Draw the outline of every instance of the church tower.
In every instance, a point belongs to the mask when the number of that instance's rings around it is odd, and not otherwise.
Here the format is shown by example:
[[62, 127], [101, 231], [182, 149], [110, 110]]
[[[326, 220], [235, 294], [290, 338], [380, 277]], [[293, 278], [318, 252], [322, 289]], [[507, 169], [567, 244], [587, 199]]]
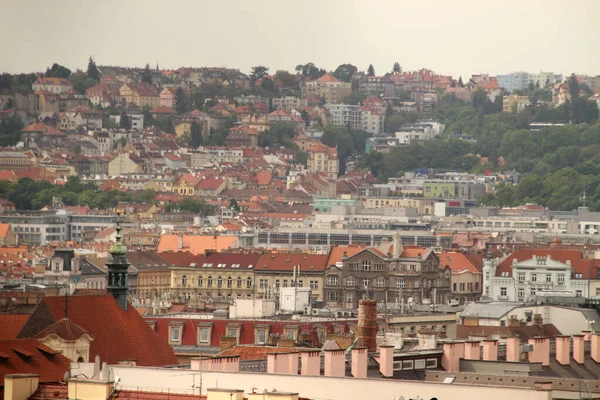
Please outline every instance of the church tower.
[[121, 221], [120, 212], [117, 212], [116, 241], [109, 251], [110, 253], [110, 257], [106, 265], [108, 269], [108, 283], [107, 288], [109, 294], [113, 295], [119, 305], [123, 310], [127, 310], [128, 305], [128, 301], [127, 297], [128, 293], [128, 268], [130, 264], [126, 259], [127, 247], [122, 243], [121, 226]]

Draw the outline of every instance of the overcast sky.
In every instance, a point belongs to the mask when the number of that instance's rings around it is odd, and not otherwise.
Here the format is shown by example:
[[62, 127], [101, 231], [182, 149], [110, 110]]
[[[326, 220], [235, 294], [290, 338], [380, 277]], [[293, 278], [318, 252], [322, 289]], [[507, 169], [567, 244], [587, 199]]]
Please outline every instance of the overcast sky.
[[160, 68], [177, 68], [183, 66], [224, 66], [238, 68], [247, 73], [253, 65], [266, 65], [273, 71], [280, 69], [293, 70], [297, 64], [311, 62], [322, 68], [333, 70], [341, 63], [351, 63], [365, 71], [371, 62], [379, 76], [390, 70], [396, 60], [408, 71], [425, 67], [440, 73], [467, 76], [476, 73], [502, 74], [514, 71], [600, 74], [600, 0], [360, 0], [192, 0], [188, 1], [120, 0], [0, 0], [0, 71], [15, 73], [41, 71], [56, 61], [72, 69], [85, 68], [90, 53], [99, 65], [155, 66], [158, 61]]

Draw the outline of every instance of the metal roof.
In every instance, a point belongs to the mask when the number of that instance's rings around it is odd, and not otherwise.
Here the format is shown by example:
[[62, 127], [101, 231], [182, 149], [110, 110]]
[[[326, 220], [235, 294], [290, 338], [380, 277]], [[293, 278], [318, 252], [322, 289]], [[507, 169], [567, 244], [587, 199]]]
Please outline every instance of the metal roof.
[[523, 303], [513, 302], [477, 302], [473, 303], [469, 303], [461, 313], [460, 318], [469, 317], [487, 318], [494, 319], [499, 319], [515, 308], [524, 305]]

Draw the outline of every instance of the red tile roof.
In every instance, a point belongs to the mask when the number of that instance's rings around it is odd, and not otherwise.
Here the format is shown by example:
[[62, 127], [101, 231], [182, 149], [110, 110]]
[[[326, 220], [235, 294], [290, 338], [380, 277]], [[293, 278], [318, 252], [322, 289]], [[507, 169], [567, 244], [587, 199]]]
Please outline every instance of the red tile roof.
[[[574, 272], [573, 279], [590, 279], [593, 264], [593, 260], [584, 259], [581, 252], [577, 250], [536, 249], [519, 249], [513, 253], [499, 264], [496, 270], [496, 276], [512, 276], [512, 264], [514, 259], [520, 262], [532, 259], [534, 255], [537, 257], [545, 257], [550, 256], [552, 260], [558, 261], [562, 263], [570, 262]], [[575, 274], [581, 274], [581, 278], [576, 278]]]
[[217, 178], [206, 178], [201, 181], [195, 185], [196, 190], [197, 189], [206, 190], [215, 190], [219, 188], [225, 182], [223, 179]]
[[466, 256], [459, 252], [444, 252], [439, 254], [440, 262], [440, 268], [443, 269], [447, 266], [451, 269], [453, 273], [461, 273], [467, 271], [474, 273], [479, 272], [475, 265], [473, 265], [469, 259], [465, 257]]
[[4, 386], [4, 377], [8, 374], [22, 373], [39, 374], [39, 382], [58, 382], [64, 380], [64, 376], [70, 367], [70, 360], [61, 354], [42, 344], [34, 339], [18, 339], [16, 340], [0, 341], [0, 381]]
[[[239, 240], [237, 236], [224, 236], [202, 235], [183, 235], [183, 252], [188, 252], [195, 255], [204, 254], [205, 250], [212, 250], [221, 251], [230, 248], [235, 248], [239, 246]], [[177, 235], [162, 235], [156, 252], [178, 251], [179, 236]]]
[[257, 271], [292, 271], [295, 266], [300, 266], [300, 272], [313, 272], [324, 271], [327, 266], [328, 255], [317, 255], [301, 253], [278, 253], [276, 254], [266, 254], [262, 255], [255, 269]]
[[[138, 366], [153, 366], [176, 365], [178, 362], [171, 347], [157, 336], [134, 308], [130, 305], [126, 311], [120, 308], [113, 296], [109, 295], [100, 296], [74, 296], [69, 298], [68, 309], [69, 319], [91, 334], [94, 339], [90, 345], [90, 360], [98, 355], [109, 364], [116, 364], [122, 360], [135, 360]], [[65, 297], [46, 297], [38, 306], [20, 333], [21, 337], [34, 336], [46, 328], [64, 317], [65, 309]]]
[[336, 82], [340, 82], [340, 80], [333, 75], [329, 73], [328, 73], [317, 79], [317, 82], [321, 83]]
[[0, 341], [16, 339], [23, 326], [29, 318], [29, 315], [0, 315]]
[[349, 246], [332, 246], [329, 255], [327, 262], [327, 267], [334, 265], [338, 262], [341, 262], [345, 252], [347, 257], [351, 257], [361, 252], [367, 248], [366, 246], [351, 245]]
[[64, 318], [59, 321], [49, 326], [41, 332], [34, 337], [37, 339], [43, 339], [51, 335], [55, 335], [62, 339], [66, 341], [74, 341], [78, 339], [84, 335], [89, 333], [79, 326], [71, 321], [67, 318]]

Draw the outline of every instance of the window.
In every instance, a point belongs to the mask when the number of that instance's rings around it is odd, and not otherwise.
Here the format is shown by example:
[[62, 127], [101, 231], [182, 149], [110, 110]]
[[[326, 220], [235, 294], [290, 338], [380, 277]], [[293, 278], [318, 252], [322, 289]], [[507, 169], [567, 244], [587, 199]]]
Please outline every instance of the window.
[[363, 279], [363, 286], [364, 288], [368, 288], [370, 283], [370, 279], [366, 278], [368, 279]]
[[359, 264], [357, 263], [350, 263], [349, 266], [349, 270], [357, 271], [358, 270]]
[[199, 326], [198, 333], [198, 344], [200, 345], [205, 344], [205, 345], [210, 343], [210, 339], [212, 327], [210, 326]]
[[396, 279], [396, 288], [403, 288], [407, 285], [406, 284], [404, 279]]
[[277, 279], [275, 281], [275, 286], [276, 288], [280, 288], [280, 281], [281, 280]]
[[221, 276], [219, 276], [217, 280], [217, 287], [221, 288], [222, 286], [223, 281]]
[[518, 281], [520, 282], [524, 282], [525, 280], [525, 273], [523, 272], [519, 272], [518, 275]]
[[384, 265], [382, 264], [375, 264], [374, 267], [374, 271], [378, 271], [380, 272], [384, 270]]
[[534, 287], [532, 287], [530, 291], [531, 296], [535, 296], [536, 294], [536, 288]]
[[198, 287], [202, 287], [203, 283], [203, 279], [202, 276], [199, 276], [198, 279]]
[[576, 273], [575, 276], [576, 279], [582, 279], [582, 274], [580, 273]]
[[524, 298], [525, 294], [525, 293], [524, 289], [519, 289], [518, 292], [518, 297], [521, 301]]
[[242, 280], [241, 277], [238, 277], [237, 280], [237, 288], [241, 288], [242, 284]]
[[565, 283], [565, 274], [558, 274], [557, 277], [557, 281], [558, 285], [564, 285]]
[[582, 297], [583, 295], [583, 291], [581, 290], [576, 290], [576, 297]]
[[255, 331], [255, 343], [258, 344], [265, 344], [267, 340], [268, 330], [265, 328], [256, 328]]
[[328, 301], [338, 301], [338, 292], [330, 291], [328, 293]]
[[181, 325], [176, 325], [174, 326], [170, 326], [169, 339], [170, 343], [179, 344], [181, 341], [181, 333], [183, 326]]
[[547, 283], [551, 283], [552, 281], [552, 275], [550, 274], [546, 274], [546, 281]]
[[505, 287], [501, 287], [500, 290], [500, 296], [505, 297], [507, 296], [507, 288]]
[[371, 269], [371, 265], [370, 261], [366, 260], [364, 261], [363, 262], [363, 271], [370, 271]]
[[346, 302], [350, 303], [354, 301], [354, 298], [353, 293], [346, 293]]
[[283, 282], [283, 286], [284, 288], [288, 287], [288, 280], [284, 279]]
[[207, 281], [207, 287], [212, 287], [212, 276], [208, 276]]
[[312, 281], [311, 279], [310, 284], [310, 289], [313, 290], [317, 290], [319, 288], [318, 281], [316, 280]]
[[327, 277], [327, 284], [330, 285], [338, 285], [338, 276], [334, 275], [331, 275]]
[[346, 286], [354, 286], [355, 284], [356, 283], [354, 278], [352, 277], [347, 277], [346, 280]]
[[532, 273], [531, 276], [531, 281], [533, 282], [537, 282], [537, 275], [536, 273]]
[[182, 280], [182, 286], [185, 287], [187, 283], [187, 276], [185, 275], [183, 275]]
[[251, 288], [252, 286], [252, 279], [253, 278], [249, 277], [247, 279], [247, 288]]

